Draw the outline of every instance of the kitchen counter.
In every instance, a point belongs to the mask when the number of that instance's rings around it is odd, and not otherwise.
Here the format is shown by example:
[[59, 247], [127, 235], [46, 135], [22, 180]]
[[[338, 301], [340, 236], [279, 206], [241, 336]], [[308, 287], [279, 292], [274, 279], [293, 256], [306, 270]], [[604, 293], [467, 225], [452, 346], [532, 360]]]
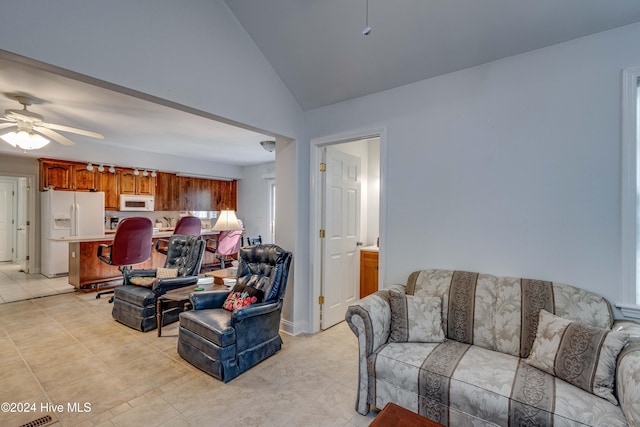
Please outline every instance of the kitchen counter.
[[[93, 242], [98, 241], [103, 242], [108, 241], [112, 241], [115, 235], [115, 231], [113, 232], [107, 232], [103, 235], [96, 235], [74, 236], [54, 238], [48, 238], [51, 240], [61, 242]], [[173, 231], [154, 231], [152, 238], [156, 239], [161, 238], [166, 238], [170, 237], [173, 233]], [[220, 232], [205, 229], [201, 230], [201, 235], [216, 235]]]
[[[111, 244], [115, 234], [110, 233], [103, 235], [76, 236], [51, 239], [56, 241], [69, 243], [69, 283], [79, 290], [88, 291], [96, 291], [122, 284], [122, 275], [117, 266], [107, 264], [101, 261], [97, 256], [98, 247], [102, 244]], [[135, 269], [156, 269], [164, 266], [167, 257], [153, 249], [151, 259], [144, 263], [135, 265]], [[203, 269], [209, 269], [220, 263], [213, 252], [205, 251], [202, 264]], [[159, 231], [153, 233], [153, 248], [157, 240], [169, 238], [173, 233], [172, 231]], [[220, 232], [204, 229], [201, 233], [205, 239], [213, 237]]]
[[360, 251], [375, 252], [379, 252], [379, 247], [374, 245], [370, 246], [362, 247], [361, 246]]

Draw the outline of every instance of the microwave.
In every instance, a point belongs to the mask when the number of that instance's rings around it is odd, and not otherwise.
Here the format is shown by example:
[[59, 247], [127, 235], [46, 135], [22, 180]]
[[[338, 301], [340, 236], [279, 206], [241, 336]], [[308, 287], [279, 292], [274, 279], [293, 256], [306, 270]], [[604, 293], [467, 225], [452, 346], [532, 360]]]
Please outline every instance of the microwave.
[[154, 196], [135, 195], [127, 194], [120, 194], [120, 211], [154, 211]]

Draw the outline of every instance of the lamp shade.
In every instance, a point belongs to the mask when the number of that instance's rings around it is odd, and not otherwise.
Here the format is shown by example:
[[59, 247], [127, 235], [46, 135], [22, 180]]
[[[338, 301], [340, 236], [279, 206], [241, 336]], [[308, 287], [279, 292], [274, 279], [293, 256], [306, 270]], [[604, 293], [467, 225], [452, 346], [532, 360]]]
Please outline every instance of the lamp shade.
[[42, 148], [50, 142], [47, 138], [45, 138], [38, 134], [33, 133], [29, 133], [23, 130], [19, 130], [14, 132], [10, 132], [0, 136], [4, 140], [10, 144], [15, 147], [19, 147], [25, 150], [29, 150]]
[[242, 226], [239, 222], [237, 217], [235, 211], [231, 210], [222, 210], [215, 224], [212, 229], [214, 231], [220, 231], [243, 230]]

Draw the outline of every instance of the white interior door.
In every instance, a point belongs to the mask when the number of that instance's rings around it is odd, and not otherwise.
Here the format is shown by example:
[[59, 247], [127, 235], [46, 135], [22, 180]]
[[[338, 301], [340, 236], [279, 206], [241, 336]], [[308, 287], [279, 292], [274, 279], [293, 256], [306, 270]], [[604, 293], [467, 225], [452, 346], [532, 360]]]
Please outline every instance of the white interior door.
[[358, 299], [358, 272], [359, 264], [357, 246], [360, 239], [361, 160], [357, 157], [327, 146], [326, 151], [326, 165], [324, 193], [325, 206], [324, 213], [324, 222], [325, 236], [323, 244], [322, 291], [324, 302], [322, 306], [322, 329], [328, 328], [344, 320], [347, 306]]
[[14, 206], [15, 184], [16, 183], [7, 181], [0, 181], [0, 261], [4, 262], [9, 261], [13, 261], [13, 255], [14, 215], [13, 216]]

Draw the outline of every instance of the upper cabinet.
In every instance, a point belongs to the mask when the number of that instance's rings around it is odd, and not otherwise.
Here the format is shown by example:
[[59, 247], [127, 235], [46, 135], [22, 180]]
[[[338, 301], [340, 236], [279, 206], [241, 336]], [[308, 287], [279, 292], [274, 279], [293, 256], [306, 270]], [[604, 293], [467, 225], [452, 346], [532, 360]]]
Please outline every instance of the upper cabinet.
[[72, 171], [73, 165], [68, 163], [64, 163], [49, 161], [40, 160], [40, 191], [42, 191], [46, 188], [51, 188], [55, 190], [65, 190], [72, 191]]
[[119, 210], [119, 183], [117, 178], [117, 174], [108, 172], [109, 173], [97, 173], [97, 190], [105, 193], [105, 210]]
[[179, 176], [168, 173], [158, 173], [155, 197], [155, 209], [167, 211], [185, 210], [204, 211], [212, 211], [224, 209], [237, 209], [236, 181], [225, 181]]
[[72, 176], [71, 180], [72, 184], [72, 190], [77, 191], [89, 191], [97, 189], [97, 172], [95, 168], [90, 171], [87, 169], [86, 165], [83, 164], [79, 165], [72, 165]]
[[120, 194], [151, 195], [155, 195], [156, 178], [151, 176], [151, 174], [143, 175], [143, 172], [139, 171], [136, 175], [136, 170], [127, 168], [117, 168]]
[[204, 211], [215, 211], [225, 209], [237, 209], [237, 181], [227, 181], [196, 178], [180, 176], [170, 173], [157, 172], [157, 177], [152, 177], [150, 173], [145, 176], [141, 170], [136, 176], [135, 169], [116, 167], [115, 174], [107, 171], [99, 172], [96, 167], [91, 171], [87, 170], [85, 163], [47, 159], [40, 159], [40, 192], [47, 188], [52, 188], [56, 190], [79, 191], [100, 191], [105, 193], [105, 210], [119, 210], [119, 194], [150, 195], [155, 195], [155, 211], [181, 211], [185, 210]]

